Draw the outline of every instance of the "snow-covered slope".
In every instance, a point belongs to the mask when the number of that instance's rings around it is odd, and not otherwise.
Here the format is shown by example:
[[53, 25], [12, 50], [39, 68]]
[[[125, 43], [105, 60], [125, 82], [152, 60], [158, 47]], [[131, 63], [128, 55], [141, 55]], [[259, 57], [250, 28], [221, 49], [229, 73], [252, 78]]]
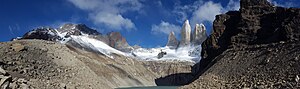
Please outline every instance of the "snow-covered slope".
[[[77, 25], [67, 24], [57, 29], [49, 28], [43, 28], [37, 29], [27, 33], [23, 38], [24, 39], [28, 38], [29, 39], [41, 39], [53, 41], [58, 41], [62, 43], [63, 44], [68, 44], [81, 49], [85, 49], [94, 52], [98, 52], [107, 56], [107, 57], [114, 58], [114, 57], [115, 56], [111, 54], [116, 54], [125, 56], [130, 57], [134, 57], [140, 60], [149, 61], [178, 61], [199, 62], [201, 58], [200, 59], [201, 47], [200, 45], [194, 46], [190, 46], [193, 44], [189, 44], [182, 46], [178, 48], [171, 48], [167, 46], [166, 47], [148, 48], [150, 49], [142, 48], [138, 48], [127, 51], [122, 51], [118, 50], [113, 46], [109, 43], [108, 43], [104, 40], [104, 41], [98, 38], [103, 36], [95, 30], [89, 28], [84, 25]], [[119, 45], [115, 43], [123, 42], [123, 41], [128, 45], [125, 41], [127, 41], [122, 38], [120, 34], [115, 35], [115, 40], [117, 40], [112, 44], [115, 45]], [[110, 39], [108, 39], [109, 42], [114, 41]], [[120, 40], [118, 41], [118, 39], [122, 39]]]
[[117, 54], [126, 56], [124, 55], [126, 54], [122, 52], [113, 48], [101, 41], [91, 38], [90, 38], [87, 36], [71, 36], [71, 39], [79, 44], [83, 47], [95, 50], [96, 51], [98, 51], [103, 54], [109, 57], [113, 58], [114, 57], [110, 55], [113, 53], [116, 53]]
[[75, 36], [77, 35], [66, 36], [67, 34], [66, 32], [62, 33], [61, 33], [57, 31], [58, 33], [57, 35], [61, 37], [63, 39], [59, 41], [64, 44], [71, 40], [74, 42], [75, 42], [86, 49], [90, 49], [101, 53], [109, 57], [113, 58], [113, 56], [111, 54], [113, 53], [121, 55], [124, 55], [125, 57], [125, 53], [124, 53], [120, 51], [115, 49], [101, 41], [90, 37], [89, 36], [88, 34], [81, 33], [82, 35]]
[[[158, 61], [156, 60], [165, 61], [182, 61], [195, 62], [195, 63], [200, 61], [201, 57], [200, 56], [201, 47], [200, 45], [198, 46], [191, 46], [181, 47], [177, 49], [172, 49], [167, 46], [166, 47], [150, 48], [151, 49], [140, 48], [133, 51], [132, 54], [139, 59], [149, 61]], [[158, 54], [161, 52], [166, 52], [166, 56], [165, 54], [162, 58], [158, 58]]]

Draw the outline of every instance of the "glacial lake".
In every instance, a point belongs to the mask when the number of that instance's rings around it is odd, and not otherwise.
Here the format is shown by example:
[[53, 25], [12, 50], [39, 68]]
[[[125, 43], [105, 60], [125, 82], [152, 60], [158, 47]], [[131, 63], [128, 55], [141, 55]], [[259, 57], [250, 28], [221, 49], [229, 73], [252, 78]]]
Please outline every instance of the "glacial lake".
[[176, 89], [180, 86], [148, 86], [146, 87], [129, 87], [119, 88], [115, 88], [118, 89]]

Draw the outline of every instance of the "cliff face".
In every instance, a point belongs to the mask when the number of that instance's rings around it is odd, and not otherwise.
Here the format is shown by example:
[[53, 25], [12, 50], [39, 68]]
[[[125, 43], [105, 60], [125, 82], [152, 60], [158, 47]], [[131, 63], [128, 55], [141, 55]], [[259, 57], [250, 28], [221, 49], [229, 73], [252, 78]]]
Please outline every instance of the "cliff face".
[[110, 32], [112, 33], [108, 33], [109, 41], [109, 45], [112, 47], [124, 52], [128, 52], [132, 50], [131, 46], [127, 43], [126, 38], [123, 37], [120, 32]]
[[171, 48], [175, 48], [175, 49], [179, 47], [182, 47], [194, 45], [194, 46], [201, 45], [202, 42], [207, 39], [206, 30], [206, 26], [205, 28], [204, 24], [196, 24], [193, 32], [192, 33], [191, 27], [189, 21], [190, 20], [186, 20], [183, 25], [181, 31], [180, 35], [181, 37], [180, 42], [178, 42], [174, 34], [174, 32], [172, 32], [170, 33], [168, 38], [168, 42], [166, 46], [169, 46]]
[[173, 49], [177, 48], [177, 47], [179, 43], [175, 36], [175, 33], [173, 32], [171, 32], [168, 37], [168, 42], [166, 46], [167, 46]]
[[265, 0], [241, 0], [241, 7], [240, 11], [230, 11], [225, 14], [217, 15], [215, 20], [213, 24], [213, 31], [209, 38], [202, 44], [202, 58], [201, 62], [205, 64], [202, 65], [208, 64], [212, 61], [212, 59], [223, 52], [227, 49], [232, 47], [239, 48], [243, 46], [264, 44], [280, 42], [281, 41], [298, 41], [300, 37], [299, 38], [300, 32], [300, 26], [298, 25], [300, 22], [300, 14], [299, 9], [276, 7], [271, 4]]
[[198, 25], [200, 24], [196, 24], [195, 28], [192, 35], [192, 37], [191, 41], [192, 39], [191, 43], [193, 43], [195, 45], [201, 45], [201, 44], [207, 37], [206, 33], [206, 29], [204, 25], [202, 24]]
[[[209, 88], [210, 84], [200, 83], [207, 79], [213, 78], [220, 81], [209, 81], [221, 87], [225, 87], [224, 83], [231, 83], [231, 87], [243, 86], [240, 83], [249, 82], [243, 87], [250, 87], [255, 88], [254, 86], [257, 81], [249, 78], [253, 77], [264, 82], [272, 82], [270, 83], [260, 85], [269, 86], [276, 88], [284, 88], [282, 84], [277, 85], [279, 86], [271, 85], [283, 81], [288, 81], [287, 76], [293, 76], [292, 79], [299, 75], [299, 70], [295, 71], [293, 70], [299, 68], [299, 64], [297, 65], [298, 60], [292, 62], [288, 60], [298, 59], [298, 55], [294, 54], [299, 52], [300, 26], [300, 9], [294, 8], [290, 8], [276, 7], [268, 2], [267, 0], [241, 0], [240, 3], [241, 7], [239, 11], [230, 11], [225, 14], [217, 15], [213, 25], [213, 32], [209, 37], [202, 45], [202, 58], [200, 62], [194, 66], [192, 73], [201, 77], [187, 87], [197, 86], [197, 88], [205, 86]], [[290, 81], [289, 85], [298, 86], [294, 81]], [[283, 76], [272, 75], [272, 73], [278, 73]], [[264, 68], [274, 68], [272, 67], [279, 68], [273, 70]], [[262, 76], [259, 77], [255, 76], [255, 72]], [[268, 73], [271, 77], [270, 80], [267, 80]], [[246, 73], [250, 72], [244, 76], [239, 73]], [[261, 65], [266, 64], [268, 65], [262, 68]], [[288, 69], [286, 65], [292, 65]], [[294, 51], [284, 49], [295, 49]], [[244, 78], [245, 81], [238, 80]], [[282, 72], [288, 73], [284, 75]], [[232, 75], [232, 79], [228, 78]], [[215, 83], [221, 81], [222, 83]]]
[[191, 27], [188, 20], [187, 19], [183, 25], [181, 32], [181, 35], [180, 46], [185, 46], [190, 45], [191, 37]]

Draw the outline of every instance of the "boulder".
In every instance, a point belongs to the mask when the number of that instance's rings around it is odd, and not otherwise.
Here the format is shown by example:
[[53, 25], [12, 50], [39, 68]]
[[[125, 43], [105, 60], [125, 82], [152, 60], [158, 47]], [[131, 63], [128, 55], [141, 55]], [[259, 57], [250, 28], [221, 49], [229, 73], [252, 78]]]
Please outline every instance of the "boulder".
[[0, 75], [6, 75], [7, 73], [5, 70], [0, 67]]
[[0, 68], [0, 89], [29, 89], [30, 87], [27, 82], [29, 81], [23, 78], [14, 77], [14, 80], [13, 77], [8, 74], [4, 69]]

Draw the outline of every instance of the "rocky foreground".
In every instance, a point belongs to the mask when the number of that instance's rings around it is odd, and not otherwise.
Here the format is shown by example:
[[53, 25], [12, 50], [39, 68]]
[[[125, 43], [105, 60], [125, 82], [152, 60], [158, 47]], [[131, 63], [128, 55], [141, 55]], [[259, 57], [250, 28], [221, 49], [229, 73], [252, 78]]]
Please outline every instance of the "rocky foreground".
[[277, 7], [271, 4], [266, 0], [240, 0], [241, 7], [239, 11], [230, 11], [225, 14], [217, 15], [213, 25], [213, 33], [202, 45], [202, 61], [193, 67], [194, 74], [199, 76], [194, 79], [192, 83], [183, 87], [188, 89], [192, 88], [201, 89], [213, 88], [218, 89], [223, 88], [227, 89], [236, 88], [246, 88], [263, 89], [268, 88], [272, 89], [277, 88], [284, 89], [291, 88], [296, 89], [300, 88], [300, 59], [299, 61], [300, 55], [300, 9], [296, 8], [289, 8]]
[[40, 40], [18, 40], [16, 41], [8, 42], [4, 42], [0, 43], [0, 63], [3, 70], [0, 70], [1, 85], [2, 89], [18, 88], [27, 89], [35, 88], [36, 89], [57, 89], [61, 88], [70, 89], [83, 89], [92, 88], [97, 89], [100, 87], [106, 89], [121, 87], [144, 86], [155, 86], [155, 79], [164, 76], [176, 73], [185, 72], [189, 72], [191, 68], [190, 69], [190, 64], [171, 62], [145, 62], [137, 61], [133, 59], [127, 57], [121, 56], [116, 55], [114, 59], [112, 59], [103, 55], [92, 52], [82, 50], [77, 48], [70, 45], [66, 45], [56, 42]]

